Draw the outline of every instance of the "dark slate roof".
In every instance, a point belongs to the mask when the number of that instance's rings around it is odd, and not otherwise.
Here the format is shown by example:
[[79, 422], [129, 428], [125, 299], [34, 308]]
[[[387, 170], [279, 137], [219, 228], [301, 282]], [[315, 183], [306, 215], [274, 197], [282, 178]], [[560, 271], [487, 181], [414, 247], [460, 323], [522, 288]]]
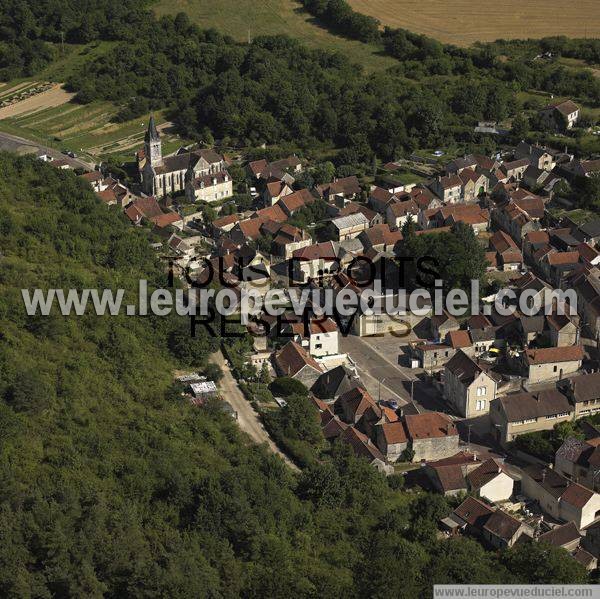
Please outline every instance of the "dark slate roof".
[[148, 128], [145, 135], [145, 142], [152, 141], [156, 141], [160, 139], [155, 123], [153, 114], [151, 115], [149, 121]]
[[317, 379], [311, 390], [318, 398], [325, 399], [333, 399], [360, 385], [360, 380], [353, 376], [351, 372], [341, 364], [335, 368], [324, 373]]
[[542, 315], [532, 316], [522, 316], [520, 319], [521, 327], [525, 333], [542, 333], [544, 329], [545, 322], [545, 318], [543, 314]]
[[585, 374], [570, 378], [573, 395], [576, 402], [582, 402], [600, 398], [600, 372], [595, 373]]
[[600, 236], [600, 219], [595, 219], [579, 227], [581, 231], [585, 234], [590, 237], [596, 237]]
[[452, 357], [446, 365], [446, 369], [451, 372], [465, 385], [469, 385], [483, 370], [482, 368], [461, 350], [458, 350], [456, 354]]
[[518, 531], [521, 526], [521, 522], [501, 510], [497, 510], [488, 518], [483, 528], [495, 536], [507, 541], [511, 540]]
[[571, 521], [563, 525], [558, 526], [547, 532], [541, 535], [538, 539], [539, 542], [545, 542], [557, 547], [563, 547], [582, 537], [581, 536], [574, 522]]
[[571, 412], [573, 409], [567, 397], [559, 391], [554, 389], [540, 391], [535, 393], [520, 393], [511, 395], [507, 395], [498, 399], [502, 406], [509, 422], [516, 422], [561, 413]]

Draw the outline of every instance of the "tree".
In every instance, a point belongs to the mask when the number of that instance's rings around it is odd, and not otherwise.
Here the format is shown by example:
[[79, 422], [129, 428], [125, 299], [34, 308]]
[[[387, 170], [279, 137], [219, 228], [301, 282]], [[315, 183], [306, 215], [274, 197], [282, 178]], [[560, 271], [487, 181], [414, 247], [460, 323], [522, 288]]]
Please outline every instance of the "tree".
[[292, 395], [299, 395], [308, 396], [308, 389], [303, 383], [290, 377], [278, 377], [270, 384], [270, 389], [273, 395], [281, 397], [288, 397]]
[[330, 183], [333, 179], [336, 172], [335, 167], [332, 162], [327, 161], [327, 162], [317, 164], [312, 170], [311, 174], [314, 181], [315, 185]]
[[416, 230], [416, 226], [413, 218], [410, 213], [406, 218], [405, 222], [403, 224], [401, 229], [404, 240], [409, 240], [413, 238]]
[[219, 383], [223, 377], [223, 372], [221, 368], [216, 364], [210, 361], [203, 369], [203, 374], [210, 380], [216, 383]]
[[513, 139], [516, 142], [523, 140], [526, 138], [529, 132], [529, 120], [524, 114], [520, 113], [513, 119], [512, 123], [511, 134]]
[[565, 550], [545, 543], [531, 543], [518, 544], [503, 553], [501, 560], [506, 567], [519, 582], [526, 582], [530, 584], [582, 584], [587, 582], [587, 574], [585, 567], [572, 558]]

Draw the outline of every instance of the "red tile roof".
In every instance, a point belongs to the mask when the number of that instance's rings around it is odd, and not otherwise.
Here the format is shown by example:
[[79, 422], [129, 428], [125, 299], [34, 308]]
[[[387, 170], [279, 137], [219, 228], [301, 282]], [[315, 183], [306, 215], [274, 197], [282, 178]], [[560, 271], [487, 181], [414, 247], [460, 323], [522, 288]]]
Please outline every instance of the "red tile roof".
[[445, 414], [437, 412], [425, 413], [405, 416], [405, 424], [408, 435], [412, 440], [419, 440], [429, 438], [439, 438], [458, 435], [456, 427], [450, 417]]
[[532, 365], [558, 362], [575, 361], [579, 361], [583, 360], [584, 354], [582, 346], [569, 346], [567, 347], [554, 347], [538, 349], [530, 349], [526, 350], [526, 359], [528, 364]]

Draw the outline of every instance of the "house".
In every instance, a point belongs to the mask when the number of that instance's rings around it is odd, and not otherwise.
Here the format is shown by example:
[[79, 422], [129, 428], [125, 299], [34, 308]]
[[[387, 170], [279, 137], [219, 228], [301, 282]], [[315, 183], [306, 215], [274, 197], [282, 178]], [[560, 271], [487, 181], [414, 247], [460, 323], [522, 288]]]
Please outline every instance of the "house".
[[481, 460], [475, 455], [469, 452], [461, 451], [452, 456], [435, 461], [427, 462], [424, 467], [424, 471], [435, 490], [446, 496], [453, 496], [463, 492], [467, 492], [468, 488], [467, 477], [469, 473], [477, 468], [481, 465]]
[[355, 199], [361, 194], [361, 187], [358, 179], [355, 175], [343, 178], [336, 179], [331, 183], [324, 184], [316, 186], [316, 191], [319, 196], [327, 202], [338, 206], [342, 208], [350, 201]]
[[522, 140], [515, 148], [515, 160], [526, 159], [529, 161], [530, 166], [541, 171], [546, 172], [552, 171], [556, 163], [553, 154], [549, 152], [547, 148], [531, 144]]
[[407, 435], [410, 442], [410, 448], [414, 453], [413, 462], [424, 460], [438, 460], [457, 454], [459, 445], [459, 435], [455, 425], [451, 418], [445, 414], [437, 412], [426, 413], [404, 416], [404, 423]]
[[220, 236], [228, 232], [239, 222], [240, 218], [237, 214], [230, 214], [232, 215], [227, 215], [214, 220], [211, 224], [212, 229], [215, 236]]
[[511, 161], [502, 163], [501, 169], [505, 174], [508, 179], [513, 179], [516, 181], [522, 180], [524, 174], [530, 163], [528, 158], [523, 158]]
[[288, 183], [279, 179], [271, 178], [267, 180], [261, 195], [263, 202], [266, 207], [272, 206], [278, 202], [281, 198], [293, 194], [293, 190]]
[[400, 230], [392, 230], [389, 224], [381, 224], [369, 228], [361, 233], [358, 238], [366, 249], [372, 248], [376, 250], [384, 252], [389, 251], [393, 251], [395, 247], [403, 238], [402, 234]]
[[547, 532], [540, 535], [537, 539], [539, 543], [546, 543], [555, 547], [559, 547], [564, 549], [570, 553], [576, 550], [580, 545], [582, 536], [574, 522], [571, 521], [564, 524], [556, 526]]
[[489, 244], [490, 250], [496, 251], [497, 257], [497, 263], [500, 270], [505, 271], [519, 270], [523, 262], [523, 257], [518, 247], [511, 237], [501, 230], [495, 233], [490, 239]]
[[310, 391], [318, 398], [324, 400], [335, 400], [340, 396], [356, 387], [360, 386], [360, 379], [353, 374], [345, 365], [340, 365], [323, 373], [317, 380]]
[[141, 180], [144, 193], [161, 197], [171, 193], [184, 192], [190, 201], [201, 201], [212, 202], [233, 196], [233, 184], [226, 167], [226, 163], [223, 157], [211, 149], [201, 149], [190, 152], [182, 151], [170, 156], [162, 156], [162, 143], [152, 115], [145, 135], [144, 150], [138, 154], [138, 170]]
[[289, 341], [283, 348], [274, 354], [273, 360], [275, 368], [279, 376], [288, 376], [300, 381], [308, 388], [312, 387], [323, 371], [322, 367], [315, 360], [305, 349], [293, 341]]
[[447, 333], [445, 343], [454, 350], [462, 350], [466, 355], [472, 356], [476, 353], [474, 348], [470, 333], [468, 330], [459, 330]]
[[391, 228], [402, 229], [403, 226], [410, 217], [416, 225], [420, 209], [414, 200], [410, 199], [405, 201], [392, 203], [386, 207], [386, 221]]
[[555, 454], [555, 470], [560, 474], [571, 480], [579, 483], [587, 487], [596, 491], [600, 491], [600, 438], [593, 439], [588, 441], [578, 439], [574, 437], [568, 437]]
[[[272, 177], [276, 178], [283, 179], [286, 174], [291, 173], [297, 173], [302, 171], [302, 164], [299, 158], [293, 155], [286, 158], [269, 163], [266, 159], [263, 159], [249, 162], [246, 168], [249, 176], [258, 179], [268, 179]], [[293, 184], [293, 176], [289, 182]]]
[[556, 347], [567, 347], [579, 344], [579, 329], [566, 314], [561, 315], [557, 314], [547, 314], [546, 321], [548, 326], [550, 343]]
[[442, 525], [447, 529], [454, 531], [460, 530], [475, 536], [480, 536], [484, 525], [487, 520], [494, 512], [493, 508], [484, 502], [474, 497], [469, 496], [456, 508], [449, 517], [442, 520]]
[[142, 219], [150, 220], [163, 214], [163, 213], [158, 203], [154, 197], [140, 197], [131, 202], [125, 209], [125, 215], [130, 219], [133, 224], [137, 225], [141, 224]]
[[303, 208], [312, 204], [315, 200], [315, 199], [308, 189], [303, 189], [281, 196], [277, 203], [278, 206], [290, 217]]
[[[600, 219], [596, 219], [588, 222], [584, 224], [579, 226], [579, 231], [583, 237], [583, 241], [590, 244], [594, 247], [600, 240]], [[599, 163], [599, 172], [600, 170], [600, 160]]]
[[429, 373], [443, 369], [456, 353], [456, 350], [445, 343], [414, 342], [409, 345], [411, 353], [418, 361], [420, 367]]
[[469, 534], [479, 537], [496, 549], [511, 547], [518, 542], [522, 535], [533, 538], [533, 532], [530, 527], [500, 509], [496, 509], [475, 497], [467, 497], [452, 513], [449, 518], [442, 519], [442, 524], [446, 529], [458, 531], [463, 530]]
[[467, 478], [469, 490], [476, 493], [480, 497], [492, 502], [499, 502], [508, 500], [513, 495], [514, 482], [503, 463], [496, 458], [489, 458], [476, 468], [467, 474]]
[[557, 386], [569, 399], [574, 406], [575, 410], [575, 418], [579, 418], [595, 414], [600, 410], [600, 372], [577, 375], [558, 382]]
[[489, 191], [489, 178], [484, 173], [476, 171], [470, 168], [465, 168], [458, 175], [462, 183], [462, 197], [465, 202], [469, 202], [477, 200], [478, 197], [483, 195]]
[[334, 236], [337, 241], [343, 241], [357, 237], [364, 231], [369, 228], [369, 221], [362, 213], [359, 212], [346, 216], [335, 218], [331, 221]]
[[545, 124], [550, 128], [559, 131], [564, 131], [572, 129], [579, 119], [580, 108], [570, 99], [548, 105], [540, 111], [540, 116]]
[[287, 224], [283, 224], [277, 227], [277, 231], [271, 244], [271, 252], [273, 256], [287, 260], [293, 256], [294, 251], [310, 246], [313, 242], [309, 234], [297, 227]]
[[408, 440], [403, 422], [397, 421], [380, 424], [376, 428], [376, 442], [377, 446], [388, 462], [395, 462], [399, 460], [404, 452], [408, 447]]
[[287, 324], [283, 330], [285, 338], [291, 336], [293, 340], [307, 350], [311, 356], [318, 358], [329, 355], [337, 355], [339, 352], [338, 328], [334, 321], [330, 318], [320, 320], [314, 319], [307, 323], [301, 322]]
[[344, 208], [337, 210], [337, 216], [340, 217], [360, 213], [364, 215], [368, 222], [370, 227], [375, 225], [384, 223], [384, 219], [383, 215], [369, 208], [363, 204], [351, 200]]
[[434, 179], [430, 185], [430, 188], [444, 203], [449, 204], [460, 202], [462, 198], [463, 183], [461, 179], [458, 175], [451, 175], [447, 176], [439, 176]]
[[339, 410], [342, 415], [342, 419], [349, 424], [356, 424], [362, 417], [369, 407], [378, 407], [375, 401], [365, 388], [361, 385], [353, 388], [341, 395], [336, 401], [336, 406], [339, 406]]
[[446, 365], [444, 373], [444, 397], [461, 416], [467, 418], [482, 416], [488, 413], [490, 409], [490, 403], [495, 399], [497, 391], [497, 380], [487, 373], [483, 366], [479, 364], [461, 350], [457, 350], [456, 354]]
[[574, 409], [566, 396], [557, 389], [551, 389], [528, 393], [518, 393], [497, 398], [492, 403], [490, 410], [490, 416], [492, 424], [492, 431], [502, 445], [512, 442], [516, 437], [522, 434], [544, 430], [552, 430], [557, 423], [572, 420], [574, 413]]
[[292, 257], [295, 275], [299, 281], [304, 281], [308, 278], [316, 279], [327, 275], [334, 274], [339, 271], [340, 258], [341, 254], [338, 242], [328, 241], [307, 246], [296, 250], [292, 253]]
[[433, 315], [430, 319], [430, 327], [432, 338], [436, 340], [445, 338], [449, 332], [459, 330], [460, 326], [456, 319], [444, 310], [444, 312], [440, 315]]
[[521, 482], [523, 494], [538, 501], [541, 509], [555, 518], [564, 522], [573, 522], [580, 530], [600, 518], [600, 495], [575, 482], [570, 481], [554, 470], [540, 465], [534, 464], [523, 469]]
[[539, 267], [544, 273], [547, 279], [553, 283], [557, 287], [561, 287], [564, 280], [571, 272], [575, 270], [580, 261], [579, 251], [561, 252], [554, 251], [546, 254], [539, 263]]
[[528, 349], [523, 352], [522, 360], [528, 379], [531, 384], [547, 381], [561, 379], [565, 376], [576, 372], [580, 369], [584, 355], [583, 348], [578, 345], [569, 347], [555, 347], [536, 349]]
[[502, 549], [513, 546], [523, 534], [530, 533], [526, 536], [531, 536], [531, 529], [526, 525], [512, 516], [497, 508], [487, 519], [482, 530], [482, 537], [493, 547], [497, 549]]
[[354, 427], [351, 426], [346, 428], [339, 438], [342, 442], [351, 446], [356, 456], [367, 460], [370, 464], [383, 473], [388, 474], [393, 473], [393, 468], [389, 466], [385, 463], [385, 458], [373, 442], [369, 438]]
[[591, 337], [597, 338], [600, 333], [600, 271], [597, 267], [591, 268], [587, 267], [575, 272], [567, 278], [566, 282], [571, 288], [575, 290], [577, 298], [577, 311], [583, 324], [589, 328]]

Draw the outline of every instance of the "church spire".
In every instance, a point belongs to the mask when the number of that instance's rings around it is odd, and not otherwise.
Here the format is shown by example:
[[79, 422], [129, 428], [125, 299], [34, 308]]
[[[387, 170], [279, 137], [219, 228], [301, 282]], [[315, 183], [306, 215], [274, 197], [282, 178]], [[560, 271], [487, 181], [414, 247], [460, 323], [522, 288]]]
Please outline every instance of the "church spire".
[[159, 134], [156, 127], [153, 114], [151, 116], [149, 122], [147, 131], [145, 135], [145, 151], [146, 157], [152, 167], [158, 166], [162, 164], [162, 146]]
[[156, 127], [153, 114], [151, 114], [149, 122], [148, 127], [145, 138], [145, 142], [152, 141], [159, 141], [160, 137]]

